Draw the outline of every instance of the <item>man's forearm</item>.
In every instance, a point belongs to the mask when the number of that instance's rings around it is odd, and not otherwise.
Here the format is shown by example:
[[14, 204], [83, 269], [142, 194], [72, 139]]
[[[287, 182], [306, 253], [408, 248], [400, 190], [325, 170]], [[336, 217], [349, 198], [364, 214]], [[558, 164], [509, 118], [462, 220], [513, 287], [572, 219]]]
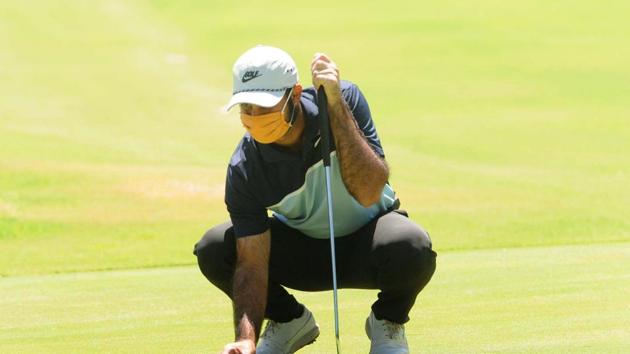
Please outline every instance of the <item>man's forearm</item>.
[[332, 131], [340, 164], [343, 181], [351, 195], [362, 205], [366, 207], [376, 203], [380, 198], [383, 188], [389, 177], [389, 170], [384, 160], [371, 149], [345, 101], [341, 96], [338, 100], [329, 101], [329, 112]]
[[236, 340], [250, 339], [255, 342], [259, 336], [264, 316], [267, 298], [268, 276], [268, 271], [259, 267], [255, 267], [244, 265], [237, 265], [233, 279], [233, 284], [234, 288], [233, 293], [233, 301], [235, 321], [235, 332]]

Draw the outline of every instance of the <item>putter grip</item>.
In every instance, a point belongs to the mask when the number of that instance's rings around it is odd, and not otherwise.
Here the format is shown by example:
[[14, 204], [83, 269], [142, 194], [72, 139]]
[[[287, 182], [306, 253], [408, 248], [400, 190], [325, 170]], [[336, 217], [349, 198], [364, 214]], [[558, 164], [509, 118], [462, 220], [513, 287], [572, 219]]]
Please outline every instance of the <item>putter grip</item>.
[[330, 166], [330, 135], [331, 135], [327, 105], [327, 99], [323, 85], [318, 88], [317, 98], [319, 115], [320, 131], [320, 136], [321, 140], [320, 145], [324, 166]]

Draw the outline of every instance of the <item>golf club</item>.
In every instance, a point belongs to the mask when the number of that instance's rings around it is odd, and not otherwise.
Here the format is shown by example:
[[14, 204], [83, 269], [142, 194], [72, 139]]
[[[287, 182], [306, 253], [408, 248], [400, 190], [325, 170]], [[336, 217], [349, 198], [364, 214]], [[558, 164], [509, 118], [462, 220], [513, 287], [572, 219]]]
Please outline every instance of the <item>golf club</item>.
[[323, 86], [319, 86], [317, 100], [318, 104], [320, 127], [320, 143], [325, 171], [327, 198], [329, 227], [331, 256], [334, 306], [334, 321], [337, 353], [341, 354], [339, 331], [338, 306], [337, 288], [336, 267], [335, 242], [332, 203], [331, 180], [330, 169], [331, 171], [330, 156], [330, 134], [331, 136], [327, 106], [327, 98]]

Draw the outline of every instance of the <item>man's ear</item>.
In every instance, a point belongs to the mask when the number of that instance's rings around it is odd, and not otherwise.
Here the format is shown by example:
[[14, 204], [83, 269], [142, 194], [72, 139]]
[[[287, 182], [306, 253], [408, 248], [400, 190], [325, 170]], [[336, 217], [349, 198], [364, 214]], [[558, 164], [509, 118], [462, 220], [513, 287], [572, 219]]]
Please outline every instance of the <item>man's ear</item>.
[[292, 100], [294, 104], [298, 104], [300, 100], [301, 94], [303, 90], [303, 87], [301, 86], [302, 85], [298, 83], [293, 87]]

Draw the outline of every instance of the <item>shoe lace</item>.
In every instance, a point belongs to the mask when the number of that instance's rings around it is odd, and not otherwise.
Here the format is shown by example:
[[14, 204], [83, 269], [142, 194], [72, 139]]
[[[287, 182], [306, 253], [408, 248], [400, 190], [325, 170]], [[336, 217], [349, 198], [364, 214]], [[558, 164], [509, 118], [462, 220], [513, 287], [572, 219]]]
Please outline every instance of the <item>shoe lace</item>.
[[392, 340], [401, 339], [405, 339], [404, 325], [384, 320], [383, 322], [382, 320], [382, 325], [385, 331], [387, 337]]
[[273, 335], [277, 330], [279, 326], [277, 322], [270, 320], [269, 321], [268, 319], [267, 324], [263, 333], [262, 338], [271, 338]]

